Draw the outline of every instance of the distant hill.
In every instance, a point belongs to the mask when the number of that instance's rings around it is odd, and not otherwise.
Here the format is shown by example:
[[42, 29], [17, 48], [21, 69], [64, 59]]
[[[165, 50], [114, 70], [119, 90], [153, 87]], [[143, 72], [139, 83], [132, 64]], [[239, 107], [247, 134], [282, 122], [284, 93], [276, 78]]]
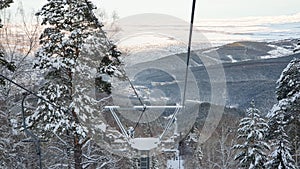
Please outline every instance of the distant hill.
[[[292, 50], [297, 40], [283, 40], [285, 41], [267, 42], [239, 42], [233, 43], [209, 50], [192, 52], [191, 65], [191, 70], [196, 79], [200, 91], [199, 92], [202, 102], [210, 102], [211, 88], [211, 82], [208, 76], [207, 69], [215, 69], [214, 65], [204, 67], [199, 55], [204, 53], [209, 56], [213, 55], [213, 50], [218, 51], [220, 58], [217, 62], [223, 65], [226, 78], [227, 91], [226, 102], [226, 106], [237, 107], [243, 109], [249, 107], [250, 100], [254, 99], [258, 108], [264, 113], [268, 112], [276, 101], [275, 91], [276, 87], [276, 82], [283, 70], [294, 57], [300, 58], [300, 53], [285, 55], [283, 51], [279, 56], [280, 50], [285, 51], [287, 53], [293, 53]], [[173, 55], [153, 61], [140, 63], [135, 65], [138, 70], [145, 69], [156, 62], [170, 64], [174, 55]], [[148, 79], [155, 77], [155, 80], [159, 82], [164, 82], [164, 79], [168, 79], [170, 77], [165, 77], [164, 73], [152, 72]], [[168, 92], [177, 90], [173, 84], [165, 84], [164, 88], [168, 90]], [[175, 54], [180, 58], [185, 61], [186, 53]], [[176, 74], [184, 74], [184, 69], [182, 68], [178, 68]], [[235, 59], [233, 63], [232, 60], [228, 60], [228, 55], [231, 55], [231, 59]], [[279, 50], [275, 56], [275, 49]], [[212, 59], [219, 59], [217, 58], [209, 58]], [[175, 100], [173, 95], [173, 100]]]
[[[254, 99], [257, 107], [265, 113], [267, 113], [276, 101], [275, 91], [276, 87], [276, 82], [280, 76], [283, 70], [292, 59], [296, 57], [300, 59], [300, 54], [295, 54], [284, 57], [267, 59], [254, 60], [232, 63], [223, 63], [226, 79], [227, 90], [227, 94], [226, 105], [237, 106], [244, 109], [244, 108], [248, 107], [251, 100]], [[201, 84], [200, 93], [209, 94], [208, 91], [210, 87], [209, 79], [205, 72], [204, 67], [195, 67], [192, 69], [196, 78], [199, 79], [199, 84]]]
[[[223, 62], [236, 62], [261, 59], [272, 58], [280, 57], [288, 55], [293, 54], [293, 49], [295, 48], [298, 41], [297, 39], [289, 39], [285, 40], [270, 42], [264, 42], [244, 41], [231, 43], [221, 46], [208, 49], [200, 50], [196, 51], [197, 54], [203, 53], [211, 57], [216, 59], [220, 59]], [[216, 58], [216, 54], [217, 52], [218, 56]]]

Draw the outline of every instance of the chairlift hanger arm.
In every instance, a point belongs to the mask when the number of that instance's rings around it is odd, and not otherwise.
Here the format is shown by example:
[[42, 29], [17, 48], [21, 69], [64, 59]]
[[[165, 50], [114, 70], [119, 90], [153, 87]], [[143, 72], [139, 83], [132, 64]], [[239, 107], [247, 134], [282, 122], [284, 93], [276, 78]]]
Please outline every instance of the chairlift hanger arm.
[[175, 106], [148, 106], [144, 105], [146, 106], [138, 106], [128, 107], [112, 106], [105, 106], [104, 109], [110, 109], [125, 110], [137, 110], [152, 109], [171, 109], [182, 108], [184, 107], [179, 105]]

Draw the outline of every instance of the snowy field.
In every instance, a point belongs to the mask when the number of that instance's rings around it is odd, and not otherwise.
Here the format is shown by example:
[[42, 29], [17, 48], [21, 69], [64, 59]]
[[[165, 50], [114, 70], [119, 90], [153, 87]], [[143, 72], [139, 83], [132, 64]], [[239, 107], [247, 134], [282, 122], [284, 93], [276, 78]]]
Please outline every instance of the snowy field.
[[[203, 20], [200, 22], [195, 23], [193, 37], [192, 50], [207, 49], [207, 53], [211, 49], [217, 49], [218, 46], [240, 41], [268, 42], [270, 43], [276, 41], [291, 39], [300, 39], [300, 13], [287, 16], [265, 17], [252, 17], [227, 20], [222, 19], [214, 20]], [[188, 26], [181, 24], [173, 25], [163, 24], [159, 26], [155, 25], [143, 25], [142, 30], [148, 30], [143, 33], [133, 34], [120, 40], [116, 40], [119, 48], [126, 54], [130, 56], [125, 59], [126, 66], [134, 65], [141, 60], [137, 58], [143, 58], [142, 62], [149, 62], [164, 57], [180, 53], [185, 53], [187, 50], [187, 40], [183, 42], [180, 36], [183, 34], [188, 34]], [[270, 44], [273, 49], [263, 56], [261, 56], [261, 59], [275, 58], [285, 56], [293, 53], [293, 51], [276, 45]], [[160, 34], [147, 31], [153, 29], [156, 33], [158, 29], [162, 32], [170, 32], [167, 34]], [[232, 62], [237, 62], [234, 58], [231, 57]], [[129, 27], [134, 25], [125, 25]]]
[[[268, 42], [286, 39], [291, 39], [300, 38], [300, 13], [295, 14], [287, 16], [261, 17], [251, 17], [235, 19], [225, 20], [226, 19], [202, 20], [194, 24], [193, 43], [198, 44], [204, 41], [207, 42], [207, 41], [213, 46], [217, 46], [238, 41], [266, 41]], [[126, 44], [120, 46], [128, 46], [130, 44], [131, 47], [142, 46], [147, 47], [148, 45], [152, 46], [155, 44], [159, 46], [165, 46], [166, 44], [170, 44], [179, 43], [175, 40], [184, 32], [188, 32], [188, 26], [180, 24], [176, 25], [163, 25], [163, 24], [159, 27], [150, 25], [143, 25], [143, 29], [148, 30], [163, 30], [160, 32], [169, 32], [169, 34], [165, 34], [165, 40], [159, 38], [155, 40], [150, 35], [148, 38], [144, 35], [140, 36], [139, 39], [136, 37], [131, 40], [133, 41], [127, 41]], [[197, 37], [198, 33], [202, 34], [206, 39], [202, 37], [198, 36]], [[159, 37], [156, 34], [155, 37]]]

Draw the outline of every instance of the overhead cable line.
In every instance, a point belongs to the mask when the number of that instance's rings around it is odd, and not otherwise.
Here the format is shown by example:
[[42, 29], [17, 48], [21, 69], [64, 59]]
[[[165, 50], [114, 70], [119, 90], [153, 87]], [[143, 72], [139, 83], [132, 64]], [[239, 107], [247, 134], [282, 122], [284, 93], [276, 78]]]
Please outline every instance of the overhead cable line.
[[190, 60], [191, 48], [192, 36], [193, 28], [194, 18], [195, 10], [196, 0], [193, 0], [191, 16], [190, 27], [189, 37], [188, 46], [187, 56], [186, 65], [185, 79], [184, 84], [184, 90], [183, 95], [182, 106], [185, 107], [187, 86], [188, 74], [189, 64]]
[[10, 82], [16, 86], [22, 89], [32, 95], [44, 101], [58, 109], [64, 112], [66, 111], [62, 109], [60, 108], [62, 107], [57, 106], [57, 105], [41, 96], [40, 96], [36, 93], [30, 90], [15, 82], [9, 78], [1, 74], [0, 75], [1, 77]]

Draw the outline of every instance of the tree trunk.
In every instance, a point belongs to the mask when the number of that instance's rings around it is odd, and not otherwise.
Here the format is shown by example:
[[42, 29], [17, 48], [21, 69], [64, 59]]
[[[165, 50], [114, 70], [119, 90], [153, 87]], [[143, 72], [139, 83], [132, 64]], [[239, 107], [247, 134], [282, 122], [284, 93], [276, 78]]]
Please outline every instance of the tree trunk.
[[82, 144], [79, 143], [79, 139], [77, 135], [75, 135], [74, 138], [74, 157], [75, 165], [75, 169], [82, 169]]

